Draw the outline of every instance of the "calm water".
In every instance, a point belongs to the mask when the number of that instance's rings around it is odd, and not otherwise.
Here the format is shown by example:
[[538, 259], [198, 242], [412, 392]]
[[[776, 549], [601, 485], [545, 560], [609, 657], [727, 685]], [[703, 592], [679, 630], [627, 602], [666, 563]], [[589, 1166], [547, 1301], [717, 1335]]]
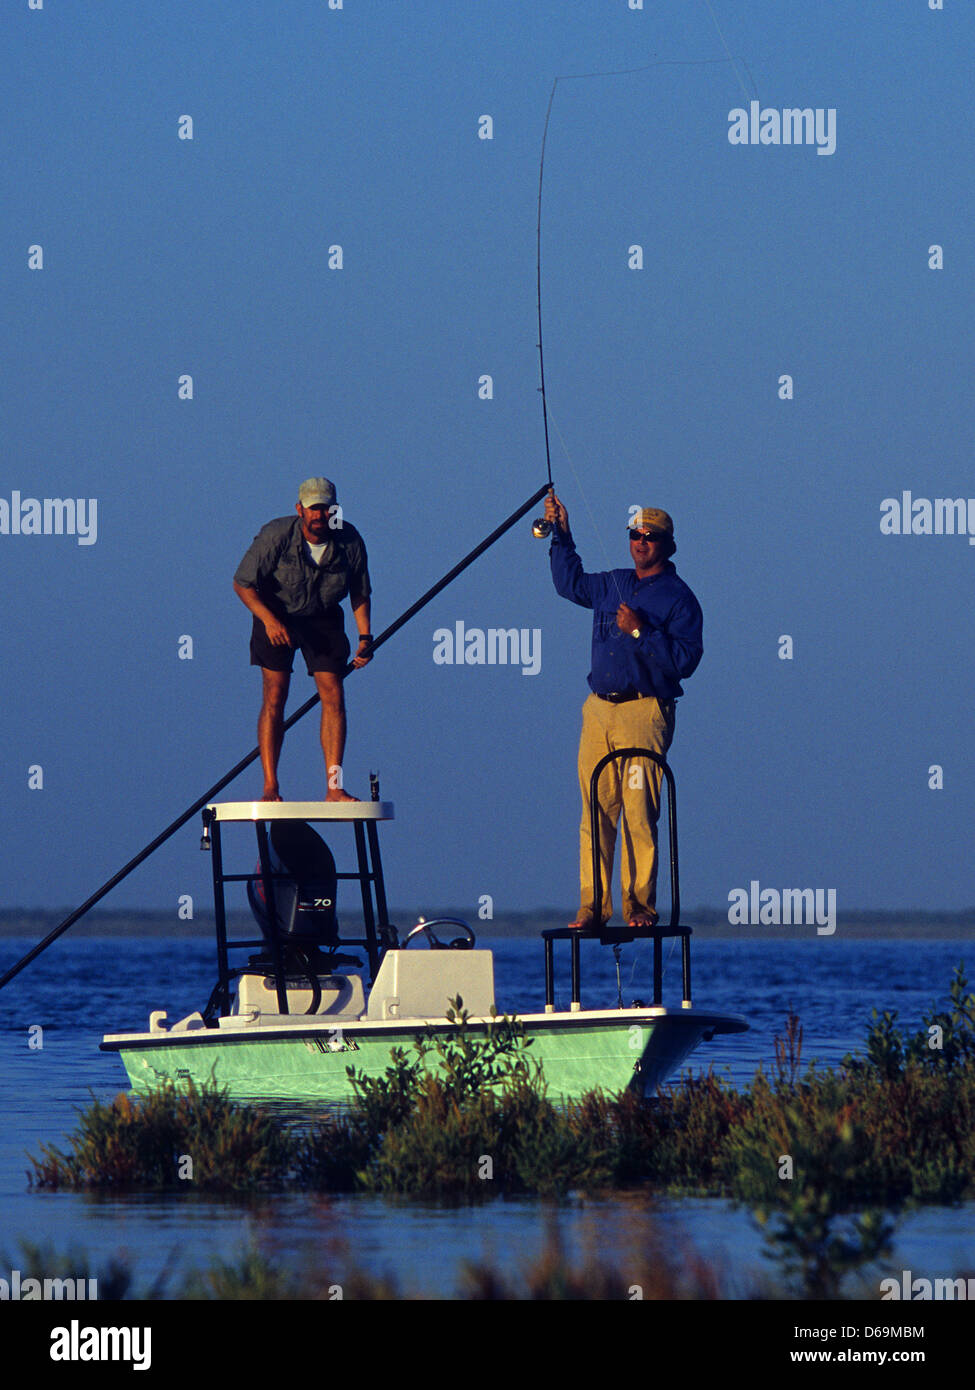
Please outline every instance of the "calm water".
[[[295, 1269], [312, 1267], [340, 1284], [349, 1261], [376, 1274], [391, 1273], [403, 1290], [449, 1297], [457, 1290], [464, 1262], [488, 1259], [514, 1276], [554, 1238], [571, 1254], [596, 1253], [625, 1265], [656, 1233], [668, 1241], [689, 1241], [723, 1272], [731, 1296], [762, 1268], [761, 1241], [746, 1214], [717, 1201], [647, 1204], [638, 1196], [603, 1202], [577, 1200], [560, 1205], [507, 1199], [461, 1209], [387, 1202], [379, 1198], [284, 1196], [252, 1203], [198, 1196], [108, 1198], [31, 1192], [26, 1185], [27, 1152], [37, 1153], [41, 1142], [60, 1142], [92, 1095], [107, 1099], [128, 1084], [120, 1060], [97, 1049], [102, 1032], [146, 1026], [150, 1009], [166, 1008], [172, 1020], [206, 1003], [215, 975], [210, 943], [92, 939], [59, 941], [4, 991], [0, 1035], [0, 1273], [18, 1265], [18, 1238], [83, 1251], [96, 1269], [111, 1255], [127, 1254], [141, 1290], [164, 1268], [183, 1271], [237, 1255], [250, 1242]], [[905, 1029], [918, 1027], [926, 1007], [944, 997], [965, 942], [865, 942], [821, 938], [814, 941], [694, 941], [694, 1003], [747, 1016], [751, 1032], [707, 1045], [694, 1054], [695, 1067], [713, 1066], [739, 1086], [750, 1080], [759, 1062], [769, 1066], [790, 1005], [800, 1015], [804, 1029], [803, 1058], [829, 1065], [861, 1047], [872, 1008], [896, 1010]], [[892, 1267], [932, 1278], [975, 1269], [975, 1206], [955, 1210], [931, 1209], [903, 1219]], [[538, 941], [494, 942], [498, 1005], [511, 1011], [529, 1011], [543, 1004], [542, 952]], [[611, 951], [588, 942], [583, 951], [583, 1005], [616, 1004], [616, 971]], [[643, 943], [623, 949], [623, 1002], [649, 997], [650, 949]], [[665, 1000], [679, 1002], [680, 962], [675, 951], [665, 971]], [[7, 939], [0, 944], [0, 966], [16, 961], [32, 943]], [[556, 956], [561, 1006], [568, 1001], [568, 950]], [[28, 1029], [43, 1027], [43, 1048], [28, 1048]]]

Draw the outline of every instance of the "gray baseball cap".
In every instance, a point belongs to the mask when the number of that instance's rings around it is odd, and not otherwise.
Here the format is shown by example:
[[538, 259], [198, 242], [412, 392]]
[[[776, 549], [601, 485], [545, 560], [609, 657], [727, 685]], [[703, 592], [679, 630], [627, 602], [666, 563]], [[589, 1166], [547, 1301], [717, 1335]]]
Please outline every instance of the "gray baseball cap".
[[323, 477], [313, 477], [304, 481], [299, 488], [298, 501], [302, 506], [308, 508], [318, 505], [331, 505], [335, 503], [336, 494], [334, 486], [331, 481]]

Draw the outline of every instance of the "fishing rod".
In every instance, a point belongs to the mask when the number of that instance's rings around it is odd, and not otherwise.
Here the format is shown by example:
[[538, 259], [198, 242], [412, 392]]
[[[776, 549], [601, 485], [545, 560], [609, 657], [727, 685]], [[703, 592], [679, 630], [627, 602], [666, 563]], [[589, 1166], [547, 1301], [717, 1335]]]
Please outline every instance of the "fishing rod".
[[[260, 748], [256, 747], [210, 788], [82, 904], [0, 977], [0, 989], [8, 983], [195, 815], [260, 756]], [[371, 642], [369, 653], [374, 652], [526, 514], [543, 497], [550, 487], [550, 479], [476, 547]], [[320, 702], [317, 692], [285, 721], [283, 727], [285, 732]], [[350, 661], [343, 674], [343, 679], [357, 669]]]
[[[536, 237], [536, 269], [538, 344], [540, 376], [540, 390], [542, 401], [544, 429], [544, 436], [549, 492], [553, 491], [544, 368], [541, 291], [541, 234], [542, 190], [545, 152], [549, 121], [558, 81], [557, 76], [553, 82], [544, 123], [539, 172]], [[552, 523], [543, 518], [535, 518], [532, 524], [532, 535], [538, 539], [548, 538], [552, 530]]]
[[[541, 272], [542, 190], [546, 143], [552, 109], [559, 81], [573, 81], [593, 78], [622, 77], [640, 74], [662, 66], [685, 67], [709, 66], [730, 63], [748, 100], [750, 95], [738, 71], [737, 63], [741, 62], [754, 88], [754, 80], [744, 59], [734, 57], [717, 22], [710, 0], [705, 0], [727, 56], [723, 59], [684, 60], [680, 59], [659, 59], [634, 68], [562, 74], [554, 78], [545, 117], [540, 156], [536, 232], [536, 275], [540, 392], [542, 400], [546, 459], [549, 485], [548, 491], [553, 492], [546, 391], [545, 386], [542, 317]], [[550, 536], [554, 524], [544, 518], [535, 518], [532, 524], [532, 535], [539, 540]], [[555, 421], [567, 459], [568, 451]]]

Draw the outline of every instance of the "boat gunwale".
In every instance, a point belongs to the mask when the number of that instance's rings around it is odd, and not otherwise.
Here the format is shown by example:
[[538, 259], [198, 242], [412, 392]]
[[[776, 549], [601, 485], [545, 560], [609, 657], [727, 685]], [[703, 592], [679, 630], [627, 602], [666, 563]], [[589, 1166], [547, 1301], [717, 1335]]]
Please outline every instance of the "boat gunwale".
[[[99, 1046], [102, 1051], [118, 1051], [136, 1047], [154, 1049], [170, 1046], [298, 1040], [339, 1032], [365, 1036], [399, 1035], [422, 1036], [428, 1032], [453, 1032], [461, 1026], [446, 1019], [417, 1018], [392, 1020], [374, 1020], [321, 1015], [299, 1024], [243, 1024], [235, 1028], [196, 1028], [191, 1030], [105, 1034]], [[518, 1015], [516, 1021], [532, 1031], [544, 1032], [556, 1027], [574, 1029], [611, 1024], [623, 1027], [677, 1020], [720, 1033], [737, 1033], [750, 1030], [747, 1021], [739, 1015], [692, 1009], [674, 1009], [659, 1006], [639, 1009], [625, 1008]], [[503, 1016], [468, 1018], [465, 1026], [479, 1032], [485, 1032], [503, 1022]]]

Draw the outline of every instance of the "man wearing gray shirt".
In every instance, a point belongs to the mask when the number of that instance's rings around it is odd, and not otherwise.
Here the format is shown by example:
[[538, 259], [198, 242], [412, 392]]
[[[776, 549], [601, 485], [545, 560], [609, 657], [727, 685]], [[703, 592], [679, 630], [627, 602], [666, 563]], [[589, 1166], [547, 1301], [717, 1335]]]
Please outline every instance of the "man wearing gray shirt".
[[277, 772], [283, 737], [284, 713], [296, 646], [301, 649], [309, 674], [315, 680], [322, 706], [321, 741], [327, 772], [327, 801], [355, 801], [342, 786], [342, 764], [346, 735], [343, 680], [351, 649], [345, 634], [341, 602], [348, 595], [360, 638], [353, 665], [359, 668], [370, 661], [370, 584], [365, 546], [360, 535], [342, 516], [331, 481], [312, 477], [300, 485], [295, 518], [285, 516], [267, 523], [256, 536], [234, 575], [234, 591], [252, 614], [251, 664], [262, 667], [263, 698], [258, 727], [258, 741], [264, 777], [263, 800], [281, 801]]

